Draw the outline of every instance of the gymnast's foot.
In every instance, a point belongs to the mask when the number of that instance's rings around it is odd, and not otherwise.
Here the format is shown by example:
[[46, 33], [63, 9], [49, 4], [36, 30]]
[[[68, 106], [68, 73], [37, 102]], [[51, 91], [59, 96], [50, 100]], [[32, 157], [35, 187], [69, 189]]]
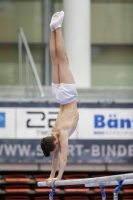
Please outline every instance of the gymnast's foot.
[[53, 15], [51, 20], [50, 27], [51, 31], [55, 31], [54, 30], [61, 27], [62, 25], [62, 24], [64, 17], [64, 11], [60, 11], [62, 12], [58, 12]]

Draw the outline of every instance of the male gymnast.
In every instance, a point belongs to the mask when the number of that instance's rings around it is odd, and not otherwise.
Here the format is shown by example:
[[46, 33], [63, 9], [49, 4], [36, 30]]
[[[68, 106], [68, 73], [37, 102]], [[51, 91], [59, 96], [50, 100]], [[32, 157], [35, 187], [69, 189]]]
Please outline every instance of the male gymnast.
[[[53, 154], [52, 163], [52, 167], [50, 177], [46, 180], [46, 184], [50, 187], [54, 185], [54, 181], [61, 179], [67, 162], [68, 139], [72, 134], [75, 130], [78, 122], [79, 116], [77, 108], [77, 104], [76, 100], [77, 96], [76, 85], [72, 74], [69, 67], [69, 63], [62, 34], [62, 29], [61, 31], [62, 24], [64, 17], [64, 12], [63, 11], [53, 14], [50, 25], [51, 32], [50, 43], [50, 52], [52, 63], [52, 93], [54, 98], [60, 105], [60, 109], [55, 123], [53, 126], [51, 136], [44, 137], [41, 141], [41, 147], [43, 152], [46, 157], [50, 156], [51, 151]], [[58, 175], [55, 179], [55, 175], [58, 165], [59, 163], [59, 170]]]

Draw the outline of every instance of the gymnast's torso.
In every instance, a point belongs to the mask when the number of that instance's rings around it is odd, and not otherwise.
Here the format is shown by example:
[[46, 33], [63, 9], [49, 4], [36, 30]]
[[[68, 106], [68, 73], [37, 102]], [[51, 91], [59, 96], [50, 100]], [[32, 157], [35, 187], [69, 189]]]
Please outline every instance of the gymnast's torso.
[[60, 128], [61, 130], [62, 128], [66, 130], [68, 135], [68, 139], [70, 137], [75, 130], [78, 122], [79, 116], [79, 114], [77, 108], [77, 104], [76, 100], [68, 104], [62, 105], [60, 105], [60, 110], [57, 117], [56, 121], [52, 129], [52, 134], [57, 134], [59, 136], [60, 132]]

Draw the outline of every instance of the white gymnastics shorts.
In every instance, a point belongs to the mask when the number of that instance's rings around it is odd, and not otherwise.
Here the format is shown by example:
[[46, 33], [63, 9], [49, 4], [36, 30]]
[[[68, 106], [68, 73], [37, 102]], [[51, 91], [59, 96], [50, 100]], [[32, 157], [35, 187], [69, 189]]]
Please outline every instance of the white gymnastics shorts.
[[76, 84], [67, 84], [63, 83], [57, 84], [52, 83], [52, 94], [56, 102], [62, 104], [62, 105], [64, 104], [68, 104], [72, 102], [77, 99], [78, 93], [77, 95]]

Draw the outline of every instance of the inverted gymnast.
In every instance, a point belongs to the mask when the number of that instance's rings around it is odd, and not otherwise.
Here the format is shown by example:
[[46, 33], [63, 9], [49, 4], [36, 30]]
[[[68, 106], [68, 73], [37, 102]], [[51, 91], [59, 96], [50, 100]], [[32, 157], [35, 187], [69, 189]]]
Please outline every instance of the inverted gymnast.
[[[68, 139], [72, 134], [75, 130], [78, 122], [79, 116], [77, 108], [77, 101], [76, 103], [77, 96], [76, 85], [72, 74], [69, 67], [69, 63], [62, 34], [62, 24], [64, 17], [64, 12], [62, 11], [54, 14], [52, 17], [50, 25], [51, 32], [50, 45], [50, 53], [52, 61], [52, 93], [54, 98], [56, 102], [60, 104], [60, 109], [55, 123], [52, 129], [51, 135], [41, 139], [41, 147], [43, 152], [46, 157], [49, 157], [51, 152], [53, 153], [52, 162], [52, 167], [51, 172], [49, 177], [46, 181], [47, 186], [52, 187], [55, 181], [61, 179], [67, 162]], [[59, 168], [58, 177], [54, 177], [57, 169], [59, 163]]]

